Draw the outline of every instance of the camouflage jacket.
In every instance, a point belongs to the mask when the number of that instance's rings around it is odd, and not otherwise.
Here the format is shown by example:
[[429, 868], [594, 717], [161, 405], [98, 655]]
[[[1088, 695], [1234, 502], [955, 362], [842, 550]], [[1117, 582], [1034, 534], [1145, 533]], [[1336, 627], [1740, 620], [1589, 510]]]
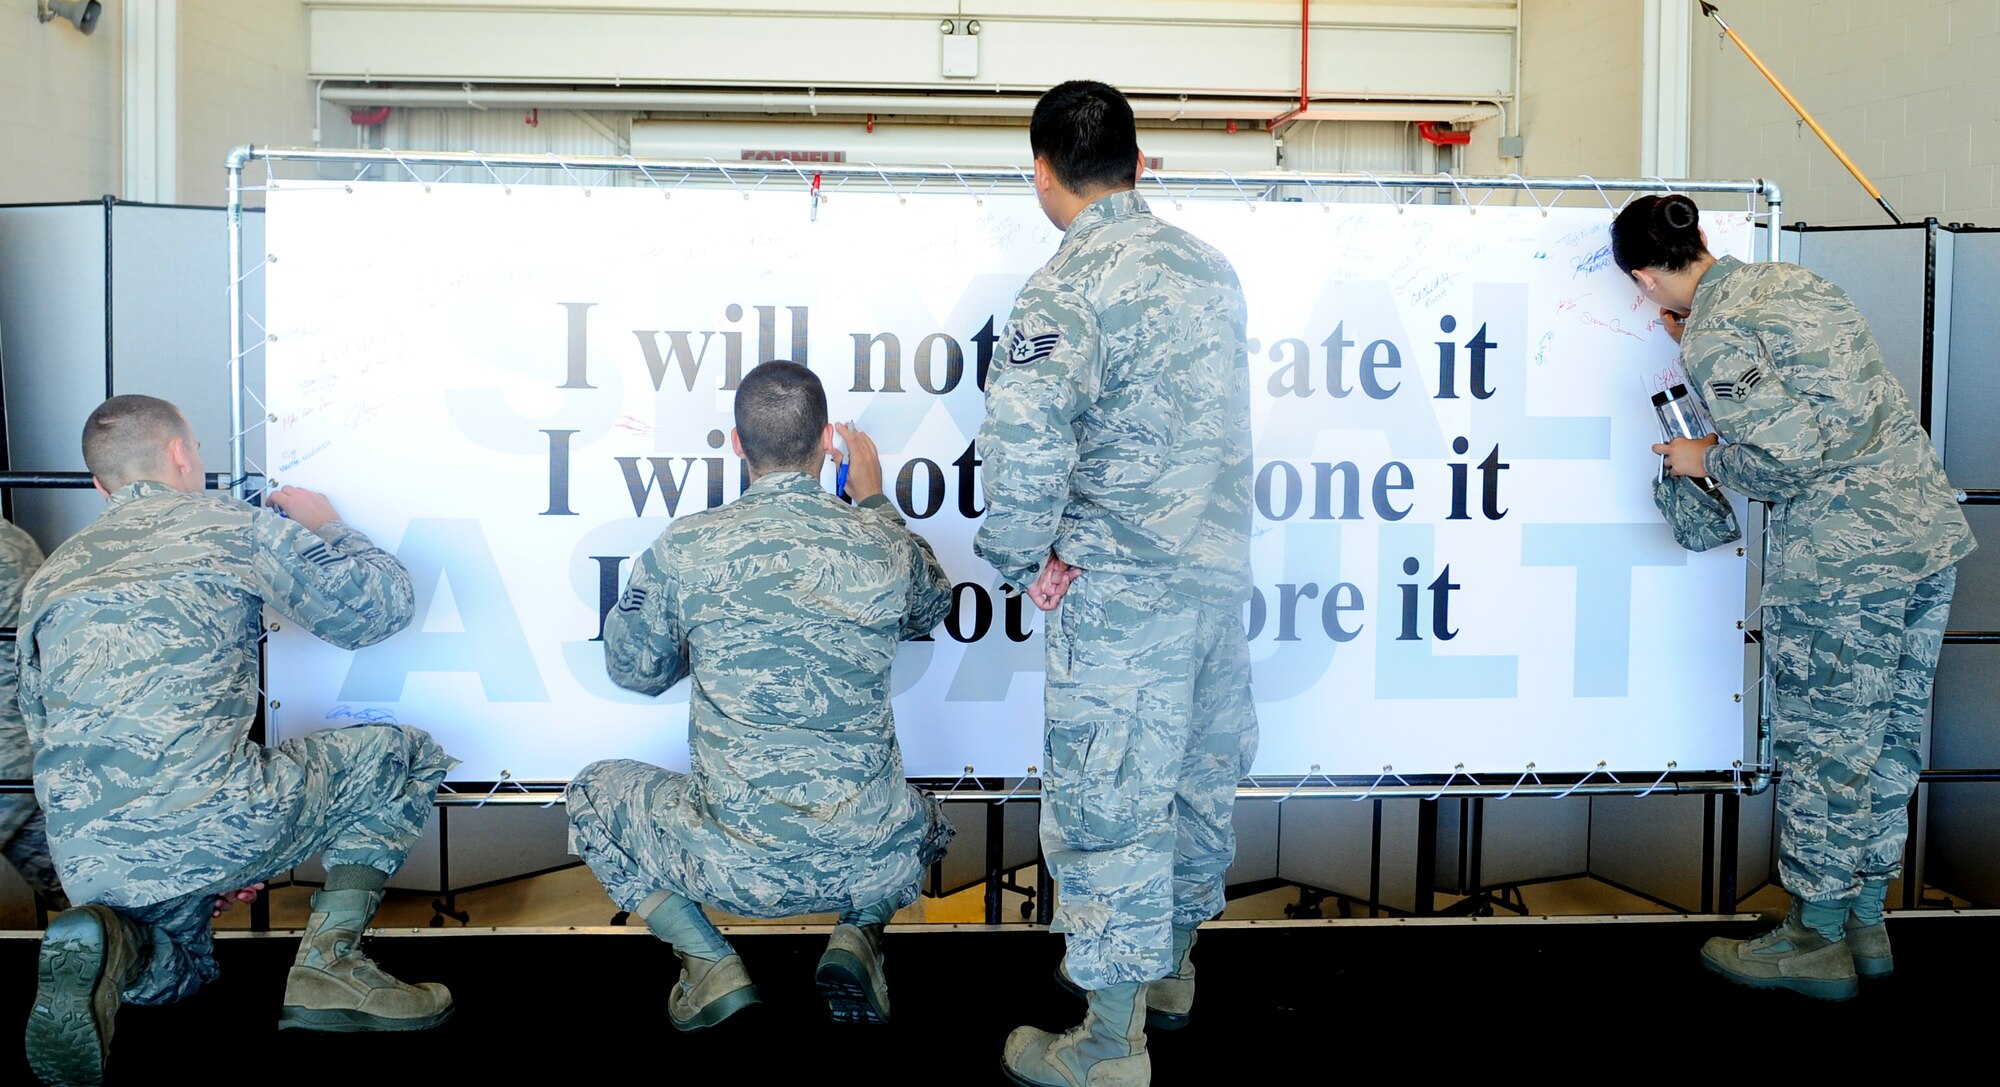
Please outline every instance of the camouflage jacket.
[[1952, 565], [1974, 550], [1974, 540], [1935, 451], [1861, 315], [1841, 289], [1804, 268], [1782, 263], [1747, 264], [1725, 256], [1701, 277], [1682, 339], [1682, 365], [1724, 441], [1705, 454], [1708, 476], [1750, 498], [1771, 503], [1763, 599], [1766, 604], [1788, 604], [1906, 585]]
[[689, 733], [691, 771], [709, 822], [688, 830], [691, 850], [716, 863], [820, 863], [817, 853], [866, 853], [929, 819], [906, 781], [891, 708], [889, 676], [899, 641], [928, 635], [950, 610], [952, 585], [927, 542], [906, 528], [895, 507], [878, 496], [854, 508], [822, 490], [816, 480], [797, 471], [764, 474], [729, 505], [677, 518], [641, 556], [604, 629], [607, 671], [621, 687], [657, 695], [692, 673]]
[[[44, 557], [37, 542], [26, 532], [10, 522], [0, 521], [0, 627], [13, 628], [18, 624], [20, 604], [27, 583], [41, 564]], [[17, 697], [18, 663], [11, 646], [0, 645], [0, 781], [30, 778], [31, 756]]]
[[1656, 481], [1653, 487], [1654, 501], [1681, 547], [1693, 551], [1705, 551], [1743, 538], [1731, 502], [1719, 495], [1710, 495], [1690, 477], [1668, 476]]
[[1152, 215], [1136, 191], [1103, 195], [1076, 215], [1052, 259], [1031, 277], [1017, 298], [988, 382], [985, 420], [978, 436], [988, 510], [974, 548], [1017, 588], [1030, 584], [1052, 548], [1064, 561], [1090, 570], [1162, 578], [1170, 588], [1198, 599], [1234, 606], [1248, 598], [1251, 454], [1245, 300], [1233, 268], [1215, 248]]
[[305, 796], [300, 768], [248, 739], [258, 703], [258, 645], [265, 605], [337, 646], [354, 648], [376, 643], [408, 625], [415, 607], [411, 581], [401, 562], [340, 521], [330, 522], [316, 535], [294, 522], [220, 495], [180, 493], [159, 482], [139, 481], [112, 494], [101, 517], [56, 549], [26, 589], [19, 638], [20, 700], [34, 754], [34, 776], [60, 878], [72, 900], [131, 907], [152, 904], [208, 888], [258, 857], [270, 827], [290, 824]]

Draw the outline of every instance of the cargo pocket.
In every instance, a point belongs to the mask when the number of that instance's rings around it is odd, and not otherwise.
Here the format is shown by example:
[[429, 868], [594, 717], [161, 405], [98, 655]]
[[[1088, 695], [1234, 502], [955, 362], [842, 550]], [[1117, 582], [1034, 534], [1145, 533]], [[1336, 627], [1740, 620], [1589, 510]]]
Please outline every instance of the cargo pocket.
[[1829, 715], [1846, 714], [1887, 704], [1894, 697], [1894, 658], [1866, 652], [1866, 647], [1854, 638], [1823, 630], [1815, 630], [1810, 639], [1806, 669], [1808, 702], [1816, 711]]
[[1109, 848], [1129, 842], [1136, 833], [1136, 798], [1123, 786], [1138, 709], [1138, 690], [1128, 689], [1110, 693], [1092, 692], [1088, 719], [1050, 726], [1047, 735], [1046, 765], [1044, 769], [1044, 799], [1065, 842], [1075, 848], [1088, 851]]

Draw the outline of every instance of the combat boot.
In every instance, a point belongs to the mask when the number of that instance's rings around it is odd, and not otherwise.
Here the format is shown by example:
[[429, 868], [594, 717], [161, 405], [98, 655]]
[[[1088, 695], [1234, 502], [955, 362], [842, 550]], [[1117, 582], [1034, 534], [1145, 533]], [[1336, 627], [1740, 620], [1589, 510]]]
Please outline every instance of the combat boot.
[[1850, 917], [1846, 924], [1845, 934], [1856, 974], [1862, 979], [1879, 979], [1891, 976], [1894, 971], [1894, 961], [1885, 923], [1866, 925]]
[[815, 980], [818, 990], [827, 1001], [833, 1021], [878, 1024], [888, 1023], [890, 1009], [881, 945], [883, 930], [881, 925], [857, 925], [844, 922], [836, 925], [816, 969]]
[[1822, 1000], [1841, 1001], [1855, 997], [1859, 987], [1854, 959], [1844, 940], [1829, 939], [1806, 923], [1796, 908], [1777, 928], [1749, 940], [1734, 940], [1718, 937], [1710, 939], [1701, 950], [1703, 965], [1733, 982], [1751, 987], [1785, 989]]
[[1173, 967], [1167, 976], [1148, 983], [1145, 990], [1148, 1028], [1165, 1031], [1178, 1030], [1187, 1026], [1195, 993], [1195, 968], [1191, 959], [1191, 953], [1198, 935], [1197, 929], [1176, 927], [1173, 931]]
[[716, 961], [688, 954], [678, 955], [683, 969], [670, 994], [668, 1015], [672, 1026], [683, 1032], [697, 1031], [720, 1023], [744, 1008], [762, 1002], [739, 956], [732, 953]]
[[761, 1000], [739, 956], [693, 900], [663, 888], [650, 895], [633, 911], [656, 937], [672, 945], [683, 969], [669, 995], [668, 1017], [671, 1025], [682, 1033], [709, 1028]]
[[1019, 1027], [1008, 1036], [1003, 1052], [1003, 1070], [1013, 1083], [1033, 1087], [1142, 1087], [1150, 1083], [1150, 1059], [1146, 1049], [1143, 983], [1132, 982], [1087, 992], [1088, 1007], [1082, 1024], [1058, 1035], [1030, 1027]]
[[1888, 879], [1876, 878], [1864, 881], [1859, 895], [1851, 903], [1844, 927], [1845, 934], [1859, 977], [1866, 979], [1886, 978], [1894, 973], [1894, 963], [1884, 919], [1888, 886]]
[[437, 983], [406, 984], [388, 975], [361, 952], [360, 941], [383, 896], [377, 889], [320, 890], [311, 897], [311, 911], [295, 962], [288, 972], [279, 1027], [338, 1032], [426, 1030], [447, 1021], [455, 1007], [447, 988]]
[[[1147, 1007], [1146, 1025], [1150, 1029], [1168, 1031], [1181, 1029], [1188, 1025], [1195, 991], [1195, 970], [1190, 954], [1198, 934], [1197, 929], [1176, 927], [1173, 931], [1173, 967], [1166, 977], [1146, 983], [1144, 995]], [[1064, 962], [1058, 965], [1056, 980], [1060, 986], [1079, 999], [1087, 999], [1087, 991], [1068, 973]]]
[[88, 905], [63, 911], [46, 928], [38, 959], [38, 988], [26, 1027], [25, 1046], [28, 1061], [35, 1074], [50, 1086], [101, 1084], [123, 989], [146, 956], [147, 937], [139, 927], [107, 906]]

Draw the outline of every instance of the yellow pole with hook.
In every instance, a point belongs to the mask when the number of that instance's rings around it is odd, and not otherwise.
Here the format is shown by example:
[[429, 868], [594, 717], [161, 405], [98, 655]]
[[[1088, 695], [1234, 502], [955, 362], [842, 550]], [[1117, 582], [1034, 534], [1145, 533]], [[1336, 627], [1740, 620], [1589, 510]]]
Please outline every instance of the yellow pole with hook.
[[1809, 126], [1841, 163], [1890, 217], [1893, 222], [1901, 224], [1902, 220], [1878, 189], [1732, 28], [1723, 20], [1715, 4], [1703, 0], [1700, 4], [1704, 16], [1712, 18], [1795, 111], [1803, 122]]

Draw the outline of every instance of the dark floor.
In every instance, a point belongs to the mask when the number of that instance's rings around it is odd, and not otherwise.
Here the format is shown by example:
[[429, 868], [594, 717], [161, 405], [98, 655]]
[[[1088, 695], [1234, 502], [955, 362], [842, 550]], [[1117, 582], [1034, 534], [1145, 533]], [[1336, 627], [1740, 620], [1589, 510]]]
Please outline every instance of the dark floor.
[[[403, 978], [446, 981], [458, 998], [455, 1020], [426, 1035], [331, 1035], [274, 1029], [285, 969], [297, 944], [288, 938], [222, 940], [223, 979], [193, 999], [167, 1008], [126, 1008], [118, 1018], [109, 1082], [352, 1083], [518, 1080], [523, 1075], [560, 1072], [568, 1082], [721, 1083], [1001, 1082], [997, 1060], [1006, 1032], [1023, 1022], [1060, 1029], [1081, 1014], [1051, 981], [1060, 938], [1029, 929], [892, 931], [887, 942], [896, 1019], [886, 1028], [831, 1025], [810, 983], [823, 935], [746, 932], [735, 939], [766, 1001], [706, 1034], [676, 1035], [661, 1014], [674, 963], [668, 948], [638, 934], [380, 936], [370, 943], [373, 957]], [[1687, 920], [1269, 925], [1205, 931], [1198, 954], [1202, 990], [1190, 1028], [1151, 1040], [1155, 1084], [1236, 1082], [1295, 1071], [1364, 1067], [1530, 1067], [1613, 1054], [1705, 1063], [1724, 1049], [1765, 1053], [1790, 1023], [1809, 1019], [1817, 1037], [1868, 1036], [1887, 1010], [1987, 1008], [2000, 960], [2000, 916], [1922, 916], [1891, 920], [1899, 973], [1842, 1005], [1732, 987], [1702, 970], [1695, 953], [1709, 935], [1749, 935], [1754, 924]], [[35, 941], [16, 937], [0, 941], [0, 1023], [22, 1023], [33, 992]], [[13, 1026], [0, 1053], [0, 1084], [31, 1083]], [[1931, 1039], [1927, 1048], [1985, 1045], [1985, 1039], [1955, 1031], [1961, 1041]]]

